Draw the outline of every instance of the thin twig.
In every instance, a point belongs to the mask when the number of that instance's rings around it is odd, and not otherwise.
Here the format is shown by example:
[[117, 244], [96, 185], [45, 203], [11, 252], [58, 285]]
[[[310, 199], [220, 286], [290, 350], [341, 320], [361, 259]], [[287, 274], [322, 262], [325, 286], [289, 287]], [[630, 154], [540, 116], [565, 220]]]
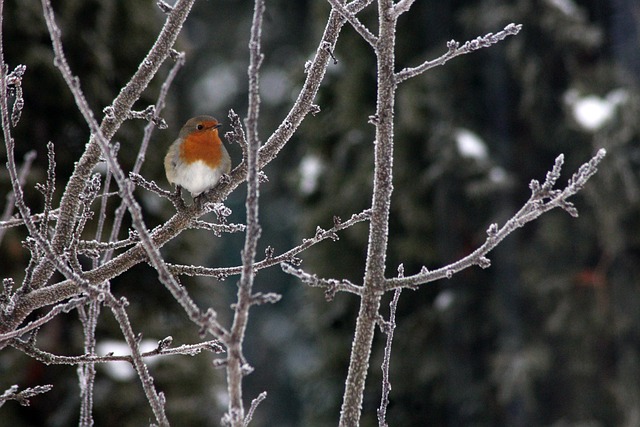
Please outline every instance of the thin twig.
[[[300, 264], [301, 260], [296, 256], [305, 250], [316, 244], [328, 239], [335, 241], [339, 239], [337, 232], [350, 227], [355, 224], [368, 220], [370, 216], [370, 210], [368, 209], [360, 213], [355, 214], [348, 220], [343, 222], [337, 217], [334, 218], [334, 227], [326, 230], [318, 227], [313, 238], [305, 238], [301, 244], [275, 257], [273, 248], [269, 247], [266, 252], [265, 258], [258, 262], [254, 263], [254, 270], [258, 271], [265, 268], [283, 263], [291, 264], [296, 266]], [[243, 266], [213, 268], [197, 266], [168, 264], [169, 268], [172, 273], [177, 275], [200, 276], [213, 276], [220, 280], [225, 280], [228, 276], [240, 274]]]
[[410, 8], [413, 4], [415, 0], [400, 0], [395, 4], [393, 12], [396, 19], [402, 14], [409, 11]]
[[469, 267], [476, 265], [487, 269], [491, 264], [486, 255], [512, 232], [537, 218], [546, 212], [558, 207], [563, 209], [573, 216], [578, 216], [575, 208], [567, 199], [581, 190], [591, 176], [596, 173], [598, 164], [602, 161], [606, 154], [605, 149], [600, 149], [590, 161], [582, 165], [569, 181], [568, 185], [562, 190], [553, 190], [552, 188], [559, 175], [563, 160], [563, 155], [558, 156], [553, 168], [547, 175], [545, 182], [542, 186], [535, 179], [530, 184], [532, 195], [519, 211], [504, 224], [500, 229], [497, 224], [492, 224], [487, 231], [487, 238], [481, 246], [469, 255], [453, 263], [435, 270], [430, 271], [423, 267], [420, 273], [406, 277], [386, 279], [384, 287], [385, 291], [401, 287], [407, 287], [411, 288], [445, 278], [450, 278], [455, 274]]
[[459, 42], [452, 40], [447, 43], [448, 51], [444, 54], [435, 60], [427, 61], [416, 67], [406, 68], [402, 70], [395, 75], [398, 84], [410, 78], [417, 76], [434, 67], [443, 65], [451, 59], [461, 55], [469, 53], [482, 48], [488, 47], [504, 39], [508, 36], [518, 34], [522, 27], [522, 24], [517, 24], [510, 23], [504, 29], [495, 34], [489, 33], [484, 36], [477, 37], [476, 39], [465, 42], [461, 47]]
[[164, 406], [165, 402], [164, 395], [157, 392], [152, 378], [144, 361], [140, 350], [138, 338], [135, 336], [127, 315], [125, 308], [128, 304], [124, 297], [117, 301], [110, 293], [105, 293], [105, 303], [111, 310], [119, 325], [125, 339], [131, 351], [131, 362], [135, 369], [139, 377], [146, 396], [158, 423], [164, 427], [169, 425]]
[[396, 289], [393, 298], [389, 305], [390, 309], [389, 320], [381, 325], [381, 330], [387, 335], [386, 340], [383, 360], [381, 368], [383, 377], [382, 382], [382, 393], [380, 406], [377, 412], [379, 427], [388, 427], [388, 423], [386, 421], [386, 414], [389, 401], [389, 396], [391, 389], [391, 385], [389, 373], [390, 366], [391, 352], [393, 337], [396, 326], [396, 312], [397, 306], [401, 292], [401, 289]]
[[[13, 192], [9, 192], [6, 197], [5, 209], [0, 217], [0, 242], [2, 242], [7, 226], [4, 225], [12, 222], [10, 218], [15, 207], [15, 196]], [[36, 150], [30, 150], [23, 158], [23, 162], [18, 173], [18, 181], [22, 187], [23, 186], [27, 176], [31, 169], [31, 166], [36, 157]], [[23, 223], [20, 219], [15, 219], [16, 225], [22, 225]]]
[[43, 212], [44, 218], [40, 225], [40, 232], [44, 235], [46, 235], [48, 231], [47, 229], [49, 221], [49, 215], [52, 210], [53, 196], [55, 189], [55, 169], [56, 167], [54, 145], [50, 140], [47, 144], [47, 156], [48, 160], [47, 177], [45, 185], [43, 186], [36, 185], [36, 189], [41, 189], [44, 197], [44, 203]]
[[4, 403], [10, 400], [15, 400], [23, 406], [29, 406], [30, 404], [29, 398], [48, 392], [53, 388], [53, 385], [44, 385], [29, 387], [21, 391], [19, 391], [18, 385], [12, 385], [9, 389], [5, 390], [0, 397], [0, 407], [4, 405]]
[[258, 406], [262, 401], [266, 399], [267, 395], [266, 391], [261, 392], [257, 397], [252, 400], [251, 404], [244, 421], [243, 426], [244, 427], [248, 427]]
[[258, 217], [259, 203], [258, 151], [260, 146], [258, 127], [260, 101], [259, 88], [259, 72], [263, 57], [261, 50], [261, 37], [263, 17], [265, 8], [264, 0], [256, 0], [254, 8], [249, 46], [250, 57], [248, 71], [249, 87], [248, 113], [245, 122], [247, 130], [247, 151], [246, 155], [247, 173], [247, 193], [245, 205], [247, 210], [246, 231], [244, 247], [242, 254], [242, 271], [238, 286], [237, 301], [234, 312], [234, 317], [229, 337], [224, 340], [228, 350], [227, 363], [227, 377], [229, 397], [228, 411], [224, 418], [232, 427], [241, 427], [245, 422], [244, 406], [242, 400], [243, 354], [242, 348], [252, 300], [252, 291], [255, 274], [254, 268], [257, 243], [261, 233]]
[[[48, 365], [83, 365], [100, 363], [123, 362], [134, 363], [132, 355], [119, 355], [109, 354], [103, 355], [89, 354], [85, 354], [77, 356], [69, 356], [57, 355], [38, 349], [30, 343], [19, 339], [16, 339], [11, 342], [12, 346], [39, 361]], [[219, 354], [224, 351], [217, 340], [212, 340], [194, 344], [187, 344], [171, 348], [163, 348], [159, 347], [153, 350], [139, 353], [142, 358], [147, 358], [161, 356], [173, 356], [178, 355], [193, 356], [205, 351]]]
[[88, 299], [85, 297], [80, 297], [69, 300], [69, 301], [55, 306], [46, 314], [20, 328], [14, 330], [8, 333], [0, 334], [0, 342], [6, 341], [18, 337], [36, 329], [47, 323], [56, 316], [61, 313], [66, 313], [78, 307], [87, 303]]
[[341, 16], [347, 20], [352, 26], [370, 46], [376, 49], [378, 40], [376, 36], [370, 32], [368, 28], [356, 17], [354, 13], [346, 9], [344, 5], [338, 0], [326, 0], [331, 4], [332, 8], [339, 12]]
[[337, 292], [340, 291], [349, 292], [358, 295], [362, 295], [362, 288], [345, 279], [340, 280], [319, 278], [314, 274], [310, 274], [301, 269], [297, 269], [286, 263], [281, 263], [281, 267], [284, 272], [299, 278], [302, 282], [314, 287], [320, 287], [325, 288], [325, 296], [328, 301], [331, 301]]

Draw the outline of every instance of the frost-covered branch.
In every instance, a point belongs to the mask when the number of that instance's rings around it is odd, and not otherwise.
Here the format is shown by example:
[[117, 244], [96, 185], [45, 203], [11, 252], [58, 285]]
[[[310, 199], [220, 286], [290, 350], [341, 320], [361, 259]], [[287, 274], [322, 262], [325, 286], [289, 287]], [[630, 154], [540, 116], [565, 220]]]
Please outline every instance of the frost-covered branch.
[[[110, 140], [128, 116], [131, 109], [167, 57], [171, 54], [173, 46], [195, 0], [178, 0], [172, 9], [155, 43], [141, 63], [141, 65], [124, 88], [120, 92], [109, 108], [110, 114], [105, 114], [105, 118], [101, 124], [99, 134], [92, 129], [93, 136], [70, 177], [60, 203], [59, 214], [51, 244], [56, 253], [62, 253], [69, 244], [75, 222], [75, 215], [78, 205], [78, 197], [93, 169], [100, 160], [100, 148], [94, 136], [101, 134], [106, 141]], [[63, 70], [65, 80], [70, 88], [80, 90], [79, 83], [66, 62], [61, 60], [62, 46], [60, 39], [60, 30], [55, 23], [52, 6], [48, 0], [43, 0], [42, 4], [45, 17], [52, 40], [56, 57], [55, 65]], [[34, 288], [39, 288], [50, 278], [54, 268], [48, 263], [41, 263], [33, 274]], [[85, 118], [89, 115], [93, 121], [93, 115], [87, 106], [77, 105]]]
[[401, 292], [399, 287], [394, 293], [394, 295], [389, 305], [390, 310], [388, 322], [381, 320], [380, 328], [385, 335], [386, 333], [386, 340], [382, 365], [381, 367], [383, 376], [382, 383], [382, 394], [380, 406], [378, 409], [377, 414], [379, 427], [388, 427], [388, 423], [386, 421], [386, 414], [389, 401], [389, 396], [391, 389], [391, 385], [389, 373], [390, 368], [391, 350], [393, 340], [393, 336], [396, 326], [396, 314], [397, 306]]
[[243, 427], [248, 427], [258, 406], [262, 401], [266, 399], [267, 395], [267, 391], [264, 391], [261, 393], [255, 398], [252, 401], [249, 409], [243, 423]]
[[[88, 354], [76, 356], [70, 356], [56, 355], [37, 348], [31, 342], [17, 339], [10, 344], [15, 348], [27, 354], [37, 360], [45, 364], [72, 365], [79, 365], [99, 363], [122, 362], [127, 362], [133, 365], [133, 356], [129, 355], [122, 355], [108, 354], [104, 355]], [[171, 356], [178, 355], [193, 356], [199, 354], [204, 351], [218, 354], [223, 352], [223, 348], [217, 340], [206, 341], [195, 344], [187, 344], [176, 347], [170, 347], [172, 341], [172, 337], [168, 337], [158, 342], [158, 347], [152, 350], [140, 353], [141, 358], [147, 358], [159, 356]]]
[[[24, 326], [7, 333], [0, 334], [0, 342], [19, 337], [38, 328], [47, 323], [56, 316], [61, 313], [67, 313], [80, 306], [87, 303], [88, 299], [85, 297], [80, 297], [78, 298], [73, 298], [66, 302], [53, 307], [49, 312], [35, 320], [31, 321]], [[8, 299], [12, 298], [8, 295], [4, 296]]]
[[483, 36], [480, 36], [473, 40], [465, 42], [462, 46], [458, 41], [450, 40], [447, 44], [448, 51], [440, 57], [430, 61], [426, 61], [418, 66], [410, 68], [405, 68], [396, 74], [396, 82], [400, 83], [410, 78], [417, 76], [434, 67], [443, 65], [451, 59], [461, 55], [469, 53], [482, 48], [488, 47], [499, 42], [508, 36], [518, 34], [522, 27], [522, 24], [517, 24], [510, 23], [504, 29], [495, 34], [489, 33]]
[[375, 35], [370, 32], [368, 28], [356, 17], [355, 13], [350, 11], [343, 5], [341, 1], [337, 0], [328, 0], [332, 7], [334, 9], [339, 12], [342, 17], [345, 18], [360, 35], [366, 41], [375, 49], [377, 44], [377, 39]]
[[18, 385], [12, 385], [9, 389], [5, 390], [0, 397], [0, 407], [4, 405], [4, 403], [10, 400], [15, 400], [23, 406], [30, 406], [30, 398], [50, 391], [53, 387], [53, 385], [43, 385], [39, 386], [29, 387], [21, 391], [18, 391], [19, 389]]
[[358, 295], [362, 295], [362, 288], [345, 279], [340, 280], [332, 279], [325, 279], [317, 277], [315, 274], [310, 274], [301, 269], [297, 269], [286, 263], [282, 263], [281, 266], [283, 272], [298, 277], [302, 282], [314, 287], [320, 287], [325, 288], [325, 296], [328, 301], [332, 300], [335, 295], [338, 291], [343, 291], [352, 293]]
[[222, 419], [232, 427], [242, 427], [245, 423], [245, 412], [242, 397], [243, 359], [243, 343], [252, 303], [252, 292], [255, 275], [254, 265], [257, 245], [261, 232], [258, 216], [259, 208], [259, 187], [258, 152], [260, 145], [258, 126], [260, 102], [259, 87], [260, 69], [263, 59], [261, 49], [262, 27], [265, 4], [264, 0], [255, 0], [249, 45], [249, 61], [248, 74], [249, 88], [248, 111], [245, 121], [247, 132], [247, 147], [246, 154], [247, 176], [247, 194], [245, 203], [246, 211], [246, 230], [244, 248], [242, 252], [242, 267], [241, 276], [238, 284], [237, 301], [235, 305], [233, 322], [229, 335], [225, 337], [224, 343], [227, 348], [227, 361], [226, 366], [229, 398], [228, 411]]
[[363, 281], [359, 313], [357, 318], [340, 416], [340, 426], [359, 425], [366, 377], [369, 366], [375, 326], [378, 316], [385, 270], [388, 239], [390, 203], [393, 186], [393, 148], [394, 110], [396, 86], [394, 71], [397, 16], [393, 14], [393, 0], [378, 0], [378, 22], [379, 30], [376, 54], [377, 60], [377, 96], [375, 120], [374, 170], [371, 214], [365, 271]]
[[[334, 217], [334, 227], [326, 230], [319, 227], [316, 230], [316, 234], [311, 238], [304, 239], [301, 244], [279, 255], [274, 255], [274, 250], [269, 246], [265, 252], [265, 258], [259, 262], [255, 262], [253, 266], [255, 271], [283, 263], [295, 265], [299, 265], [302, 261], [296, 256], [314, 245], [328, 239], [335, 241], [339, 239], [337, 232], [350, 227], [355, 224], [368, 220], [370, 216], [370, 211], [368, 209], [360, 213], [352, 215], [350, 219], [346, 221], [342, 221], [339, 217]], [[178, 275], [201, 276], [213, 276], [220, 280], [224, 280], [229, 276], [240, 274], [243, 266], [213, 268], [198, 266], [168, 264], [172, 273]]]
[[[0, 216], [0, 242], [2, 242], [6, 229], [14, 224], [15, 226], [23, 224], [23, 221], [19, 219], [10, 220], [15, 206], [15, 196], [13, 192], [9, 192], [6, 197], [5, 207], [3, 212]], [[31, 166], [36, 157], [36, 152], [33, 149], [25, 154], [22, 164], [18, 173], [18, 182], [22, 187], [29, 172], [30, 172]], [[48, 215], [51, 212], [47, 212]]]
[[129, 302], [123, 297], [118, 300], [114, 298], [111, 294], [105, 293], [105, 303], [111, 310], [116, 320], [131, 351], [131, 362], [139, 377], [144, 391], [155, 417], [160, 426], [169, 426], [169, 422], [166, 415], [165, 408], [165, 399], [163, 393], [157, 391], [154, 385], [154, 381], [149, 372], [147, 366], [144, 362], [142, 354], [140, 350], [140, 343], [139, 336], [135, 335], [125, 309]]
[[472, 253], [458, 261], [436, 270], [429, 271], [425, 266], [420, 273], [405, 277], [392, 278], [385, 281], [384, 289], [389, 290], [401, 287], [413, 287], [444, 278], [450, 278], [456, 273], [472, 266], [479, 266], [487, 269], [491, 264], [486, 255], [511, 233], [517, 229], [534, 220], [546, 212], [555, 208], [562, 208], [573, 216], [577, 216], [577, 211], [572, 203], [566, 200], [581, 190], [591, 176], [597, 172], [598, 165], [606, 155], [606, 150], [600, 149], [590, 161], [582, 165], [577, 172], [573, 174], [565, 188], [561, 190], [554, 190], [553, 187], [559, 177], [564, 160], [564, 155], [558, 156], [552, 169], [547, 174], [545, 181], [542, 185], [536, 180], [531, 180], [530, 187], [532, 193], [530, 198], [520, 210], [500, 228], [497, 223], [491, 224], [487, 231], [487, 238], [484, 243]]

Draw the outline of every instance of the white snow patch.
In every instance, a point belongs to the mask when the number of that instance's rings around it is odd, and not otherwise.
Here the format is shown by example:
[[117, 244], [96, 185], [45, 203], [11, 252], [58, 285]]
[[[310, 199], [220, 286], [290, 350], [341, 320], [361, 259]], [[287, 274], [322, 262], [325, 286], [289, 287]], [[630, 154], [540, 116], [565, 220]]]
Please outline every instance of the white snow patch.
[[212, 68], [204, 74], [202, 78], [197, 81], [192, 90], [191, 95], [192, 102], [196, 111], [207, 112], [205, 113], [220, 111], [227, 105], [231, 98], [237, 92], [239, 85], [235, 70], [229, 66], [218, 66]]
[[508, 181], [508, 175], [504, 168], [497, 166], [493, 166], [489, 171], [488, 178], [489, 176], [490, 181], [496, 184], [502, 184]]
[[574, 16], [578, 14], [578, 8], [576, 4], [571, 0], [547, 0], [548, 4], [549, 4], [568, 16]]
[[455, 137], [457, 148], [461, 156], [466, 158], [470, 158], [478, 160], [485, 160], [488, 156], [488, 149], [484, 141], [476, 134], [467, 129], [461, 128], [455, 131]]
[[[134, 379], [137, 375], [133, 367], [127, 362], [118, 362], [112, 362], [100, 364], [108, 376], [115, 380], [125, 382]], [[96, 345], [96, 354], [103, 356], [112, 353], [117, 356], [130, 355], [130, 349], [126, 342], [113, 340], [104, 340]], [[140, 344], [140, 350], [142, 353], [151, 351], [157, 348], [158, 344], [158, 340], [148, 339], [143, 339]], [[146, 366], [152, 366], [158, 361], [157, 356], [145, 358]]]
[[319, 178], [325, 168], [324, 164], [320, 158], [312, 153], [303, 157], [298, 168], [301, 179], [300, 179], [299, 190], [305, 195], [311, 194], [317, 187]]
[[444, 311], [448, 309], [454, 302], [456, 298], [454, 293], [452, 290], [446, 289], [440, 292], [434, 300], [434, 304], [435, 308], [439, 311]]
[[617, 107], [625, 103], [628, 98], [628, 94], [626, 90], [622, 89], [617, 89], [608, 93], [604, 98], [593, 94], [581, 95], [576, 89], [571, 89], [565, 94], [564, 99], [565, 103], [570, 107], [573, 118], [583, 129], [593, 132], [599, 130], [613, 118], [616, 112]]

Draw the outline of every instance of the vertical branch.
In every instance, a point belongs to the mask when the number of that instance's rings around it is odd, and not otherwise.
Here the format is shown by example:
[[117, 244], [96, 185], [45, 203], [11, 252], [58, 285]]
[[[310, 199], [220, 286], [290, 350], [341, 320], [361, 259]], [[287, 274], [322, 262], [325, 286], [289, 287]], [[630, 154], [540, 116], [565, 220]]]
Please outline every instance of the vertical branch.
[[[80, 407], [80, 415], [79, 426], [84, 427], [90, 427], [94, 425], [92, 413], [93, 407], [93, 397], [96, 371], [94, 362], [89, 362], [78, 366], [78, 372], [81, 402]], [[83, 327], [83, 332], [85, 337], [84, 350], [84, 355], [95, 355], [96, 343], [95, 332], [100, 311], [100, 302], [93, 300], [88, 307], [88, 311], [85, 311], [83, 306], [79, 307], [78, 310]]]
[[380, 406], [377, 412], [379, 427], [388, 427], [386, 420], [386, 413], [389, 400], [389, 394], [391, 390], [391, 385], [389, 375], [391, 352], [394, 331], [396, 326], [395, 318], [398, 301], [401, 293], [401, 287], [395, 290], [393, 298], [389, 305], [390, 307], [389, 321], [382, 323], [381, 328], [387, 336], [384, 352], [383, 362], [381, 367], [383, 376], [382, 385], [382, 394]]
[[359, 424], [365, 381], [369, 367], [371, 347], [383, 289], [388, 235], [390, 203], [392, 191], [393, 145], [393, 113], [396, 87], [394, 69], [395, 28], [397, 17], [393, 14], [393, 0], [378, 0], [379, 28], [378, 42], [376, 47], [377, 65], [377, 106], [375, 116], [370, 120], [376, 127], [374, 181], [364, 286], [352, 347], [349, 367], [341, 411], [340, 426], [354, 426]]
[[257, 243], [261, 233], [258, 217], [259, 182], [258, 177], [258, 152], [260, 144], [258, 137], [258, 124], [260, 100], [259, 93], [259, 71], [263, 57], [261, 50], [261, 41], [262, 21], [265, 7], [264, 0], [256, 0], [254, 10], [249, 47], [250, 51], [250, 63], [248, 68], [249, 88], [248, 112], [245, 124], [247, 131], [247, 196], [246, 200], [247, 222], [244, 249], [242, 253], [242, 271], [238, 291], [238, 298], [235, 310], [233, 323], [227, 343], [227, 375], [229, 394], [229, 405], [228, 420], [232, 426], [241, 426], [245, 424], [244, 409], [242, 399], [243, 354], [242, 347], [251, 304], [252, 290], [255, 273], [254, 267]]

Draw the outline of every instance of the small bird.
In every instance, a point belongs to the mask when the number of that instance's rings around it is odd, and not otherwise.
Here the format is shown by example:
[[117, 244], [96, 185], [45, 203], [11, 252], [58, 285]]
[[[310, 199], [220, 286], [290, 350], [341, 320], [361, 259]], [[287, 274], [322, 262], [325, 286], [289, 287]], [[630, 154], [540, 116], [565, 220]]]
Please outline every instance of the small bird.
[[218, 129], [221, 125], [213, 116], [201, 115], [188, 120], [182, 128], [178, 137], [169, 148], [164, 161], [166, 176], [169, 183], [182, 187], [189, 191], [194, 198], [204, 192], [216, 186], [223, 174], [229, 174], [231, 167], [231, 159], [218, 134]]

